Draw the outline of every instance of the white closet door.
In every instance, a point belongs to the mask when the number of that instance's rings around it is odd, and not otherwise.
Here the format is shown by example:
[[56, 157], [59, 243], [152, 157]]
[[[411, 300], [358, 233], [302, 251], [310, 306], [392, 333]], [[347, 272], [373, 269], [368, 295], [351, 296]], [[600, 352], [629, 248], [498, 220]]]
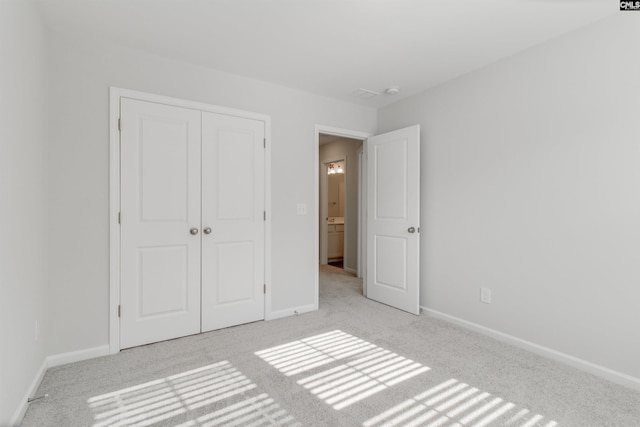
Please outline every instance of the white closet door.
[[264, 123], [260, 121], [202, 112], [202, 224], [204, 233], [202, 237], [202, 332], [264, 319], [264, 209]]
[[200, 208], [201, 111], [123, 98], [121, 104], [121, 349], [196, 333], [200, 332], [200, 234], [190, 234], [200, 229]]

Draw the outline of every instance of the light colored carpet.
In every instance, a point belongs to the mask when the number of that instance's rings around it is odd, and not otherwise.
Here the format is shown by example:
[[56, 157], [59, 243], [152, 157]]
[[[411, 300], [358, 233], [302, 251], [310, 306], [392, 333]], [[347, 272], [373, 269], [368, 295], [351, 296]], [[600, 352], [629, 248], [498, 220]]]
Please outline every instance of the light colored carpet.
[[321, 267], [320, 310], [295, 317], [251, 324], [127, 350], [115, 355], [49, 369], [37, 393], [50, 395], [31, 404], [22, 426], [123, 426], [127, 425], [190, 426], [236, 425], [241, 426], [354, 426], [377, 427], [389, 425], [426, 426], [483, 426], [487, 425], [534, 426], [640, 426], [640, 394], [582, 372], [441, 321], [405, 313], [361, 297], [361, 281], [335, 267]]

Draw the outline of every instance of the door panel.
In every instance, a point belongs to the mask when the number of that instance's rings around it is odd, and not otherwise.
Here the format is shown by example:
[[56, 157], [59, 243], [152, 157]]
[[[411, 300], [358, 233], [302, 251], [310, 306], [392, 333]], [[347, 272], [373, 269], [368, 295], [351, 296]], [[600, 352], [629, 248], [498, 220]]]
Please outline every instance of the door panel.
[[188, 246], [184, 245], [168, 246], [145, 248], [138, 248], [139, 296], [139, 317], [142, 319], [165, 314], [185, 312], [188, 307], [189, 285], [188, 278]]
[[367, 297], [414, 314], [419, 314], [419, 202], [420, 158], [419, 125], [372, 137], [367, 140], [367, 272], [366, 281]]
[[255, 265], [254, 256], [255, 250], [253, 242], [218, 243], [216, 251], [217, 257], [216, 263], [218, 266], [216, 281], [219, 283], [233, 283], [233, 286], [222, 286], [218, 287], [217, 303], [221, 305], [244, 303], [250, 303], [255, 299], [256, 287], [254, 286], [255, 270], [254, 272]]
[[264, 197], [264, 122], [210, 113], [202, 113], [202, 193], [203, 229], [211, 228], [211, 233], [202, 235], [202, 330], [206, 331], [264, 319]]
[[188, 134], [188, 122], [164, 121], [157, 117], [140, 117], [140, 142], [139, 165], [141, 214], [142, 221], [175, 221], [182, 222], [187, 221], [189, 196], [188, 192], [189, 170], [190, 165], [188, 159], [189, 153]]
[[[215, 187], [205, 186], [205, 191], [209, 189], [216, 193], [216, 219], [220, 221], [228, 220], [233, 221], [251, 221], [253, 217], [256, 203], [255, 197], [256, 189], [256, 178], [254, 169], [256, 144], [253, 132], [240, 129], [220, 129], [217, 136], [211, 135], [217, 145], [215, 153], [205, 152], [213, 155], [215, 164]], [[214, 166], [207, 162], [206, 168]], [[217, 116], [218, 120], [227, 116]]]
[[190, 235], [190, 227], [200, 228], [200, 111], [129, 99], [121, 98], [121, 337], [120, 348], [126, 348], [200, 332], [200, 235]]
[[[375, 238], [375, 276], [377, 285], [393, 288], [407, 292], [407, 273], [406, 269], [407, 247], [407, 239], [390, 236], [385, 236], [377, 235]], [[396, 259], [399, 261], [391, 263], [386, 261], [392, 259]]]
[[377, 220], [407, 220], [407, 210], [408, 206], [407, 193], [407, 166], [408, 156], [406, 139], [394, 139], [388, 141], [380, 142], [373, 146], [374, 154], [374, 192], [375, 208], [374, 215]]

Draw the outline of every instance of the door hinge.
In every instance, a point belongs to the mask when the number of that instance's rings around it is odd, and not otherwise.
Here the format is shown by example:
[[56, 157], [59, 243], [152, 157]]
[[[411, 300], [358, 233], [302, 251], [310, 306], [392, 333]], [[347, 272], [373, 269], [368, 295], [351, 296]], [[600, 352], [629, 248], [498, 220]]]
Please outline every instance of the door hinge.
[[417, 232], [420, 233], [420, 227], [417, 227]]
[[118, 316], [120, 319], [121, 315], [121, 305], [118, 305]]
[[121, 118], [118, 118], [118, 131], [121, 131]]
[[263, 220], [266, 221], [266, 211], [263, 211]]
[[266, 138], [264, 138], [263, 141], [263, 148], [266, 148]]
[[121, 224], [121, 212], [118, 212], [118, 224]]
[[266, 294], [266, 284], [264, 284], [263, 289], [263, 293]]

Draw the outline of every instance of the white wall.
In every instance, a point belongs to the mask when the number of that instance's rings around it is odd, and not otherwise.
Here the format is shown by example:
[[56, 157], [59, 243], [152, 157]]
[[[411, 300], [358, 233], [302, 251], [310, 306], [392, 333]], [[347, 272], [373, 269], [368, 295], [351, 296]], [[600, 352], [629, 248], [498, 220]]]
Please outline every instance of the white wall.
[[[47, 183], [46, 80], [45, 34], [39, 15], [31, 2], [24, 0], [1, 0], [0, 5], [0, 223], [0, 378], [0, 425], [8, 425], [15, 412], [20, 406], [44, 361], [45, 353], [43, 334], [48, 320], [45, 307], [47, 287], [47, 236], [46, 223], [48, 211], [46, 200]], [[35, 339], [35, 321], [40, 324], [40, 339]]]
[[[316, 124], [368, 131], [375, 129], [375, 110], [359, 107], [290, 89], [126, 49], [105, 46], [89, 41], [71, 40], [63, 36], [52, 36], [50, 47], [51, 79], [51, 134], [52, 138], [50, 183], [51, 189], [51, 285], [54, 290], [51, 301], [55, 314], [52, 324], [53, 338], [51, 342], [51, 353], [60, 353], [103, 345], [108, 341], [108, 87], [114, 86], [267, 114], [272, 116], [272, 227], [273, 243], [272, 306], [274, 311], [291, 311], [314, 303], [314, 273], [316, 264], [314, 243], [314, 157]], [[296, 203], [306, 203], [309, 207], [307, 216], [296, 216]]]
[[[362, 147], [362, 142], [355, 139], [345, 138], [336, 141], [321, 145], [319, 149], [320, 173], [320, 189], [321, 195], [326, 182], [322, 176], [326, 171], [322, 164], [323, 162], [342, 158], [346, 157], [346, 186], [345, 201], [348, 207], [345, 216], [345, 241], [344, 268], [353, 272], [357, 272], [357, 235], [358, 228], [357, 226], [359, 217], [358, 210], [358, 181], [359, 177], [358, 156], [358, 152]], [[321, 215], [320, 222], [325, 219]]]
[[[379, 111], [379, 132], [419, 123], [422, 129], [422, 212], [421, 305], [558, 351], [640, 379], [640, 321], [640, 51], [634, 43], [640, 39], [640, 28], [636, 15], [623, 13]], [[479, 303], [479, 287], [490, 287], [494, 296], [491, 305]]]

